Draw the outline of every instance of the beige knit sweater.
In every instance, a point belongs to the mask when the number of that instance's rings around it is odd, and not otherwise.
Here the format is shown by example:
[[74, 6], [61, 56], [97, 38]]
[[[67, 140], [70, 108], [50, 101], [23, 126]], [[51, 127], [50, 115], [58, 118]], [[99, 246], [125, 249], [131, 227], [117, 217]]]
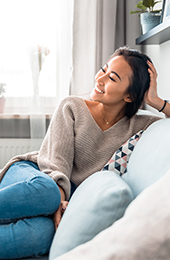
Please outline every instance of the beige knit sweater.
[[83, 98], [72, 96], [64, 99], [54, 113], [46, 135], [39, 151], [16, 156], [13, 158], [5, 165], [0, 174], [0, 180], [1, 180], [12, 163], [21, 160], [29, 160], [38, 164], [40, 170], [49, 175], [57, 183], [62, 187], [66, 195], [66, 199], [68, 199], [70, 194], [70, 180], [74, 182], [77, 185], [81, 184], [88, 176], [102, 169], [112, 156], [115, 151], [126, 141], [140, 130], [144, 130], [151, 124], [160, 118], [155, 116], [147, 115], [136, 115], [130, 119], [124, 117], [106, 131], [102, 131], [93, 118]]

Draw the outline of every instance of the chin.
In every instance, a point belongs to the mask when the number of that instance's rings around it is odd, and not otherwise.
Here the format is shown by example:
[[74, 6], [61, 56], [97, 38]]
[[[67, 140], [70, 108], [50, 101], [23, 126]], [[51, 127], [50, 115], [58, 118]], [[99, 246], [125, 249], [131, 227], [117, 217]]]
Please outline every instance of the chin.
[[93, 90], [90, 95], [90, 99], [93, 101], [97, 102], [101, 102], [99, 99], [99, 97]]
[[93, 90], [90, 94], [90, 98], [93, 102], [94, 100]]

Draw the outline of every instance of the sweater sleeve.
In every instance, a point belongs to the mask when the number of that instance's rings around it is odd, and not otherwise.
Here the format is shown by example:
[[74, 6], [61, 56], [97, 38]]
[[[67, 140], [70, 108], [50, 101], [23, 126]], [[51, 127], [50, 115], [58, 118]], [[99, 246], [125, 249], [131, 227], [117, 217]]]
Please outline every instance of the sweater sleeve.
[[74, 115], [70, 105], [69, 98], [65, 98], [60, 104], [58, 108], [54, 113], [52, 118], [46, 135], [40, 149], [38, 157], [38, 165], [41, 171], [45, 172], [47, 174], [60, 186], [61, 186], [64, 191], [66, 196], [66, 200], [68, 200], [70, 195], [70, 178], [72, 170], [73, 165], [74, 153]]

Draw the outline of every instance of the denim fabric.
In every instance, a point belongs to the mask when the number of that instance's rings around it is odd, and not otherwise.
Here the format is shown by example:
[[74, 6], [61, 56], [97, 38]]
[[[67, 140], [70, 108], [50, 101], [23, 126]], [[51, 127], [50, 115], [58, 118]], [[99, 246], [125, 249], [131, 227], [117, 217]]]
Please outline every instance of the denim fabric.
[[0, 259], [10, 259], [41, 255], [48, 252], [55, 232], [54, 224], [50, 216], [52, 214], [56, 211], [60, 204], [60, 194], [59, 189], [55, 182], [46, 174], [41, 172], [36, 164], [28, 161], [21, 161], [16, 163], [15, 163], [10, 167], [0, 184]]

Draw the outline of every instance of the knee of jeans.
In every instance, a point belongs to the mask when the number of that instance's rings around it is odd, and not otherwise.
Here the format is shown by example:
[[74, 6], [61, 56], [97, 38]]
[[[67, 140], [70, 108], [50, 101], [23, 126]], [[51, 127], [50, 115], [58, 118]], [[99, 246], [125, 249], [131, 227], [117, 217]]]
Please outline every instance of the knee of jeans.
[[31, 190], [29, 193], [29, 194], [32, 198], [33, 199], [38, 198], [38, 201], [41, 202], [41, 205], [43, 202], [44, 208], [48, 208], [48, 214], [51, 214], [55, 212], [59, 206], [61, 201], [61, 197], [59, 189], [56, 183], [55, 183], [53, 179], [48, 176], [42, 177], [44, 176], [35, 176], [27, 182], [26, 183], [27, 187], [31, 189]]

